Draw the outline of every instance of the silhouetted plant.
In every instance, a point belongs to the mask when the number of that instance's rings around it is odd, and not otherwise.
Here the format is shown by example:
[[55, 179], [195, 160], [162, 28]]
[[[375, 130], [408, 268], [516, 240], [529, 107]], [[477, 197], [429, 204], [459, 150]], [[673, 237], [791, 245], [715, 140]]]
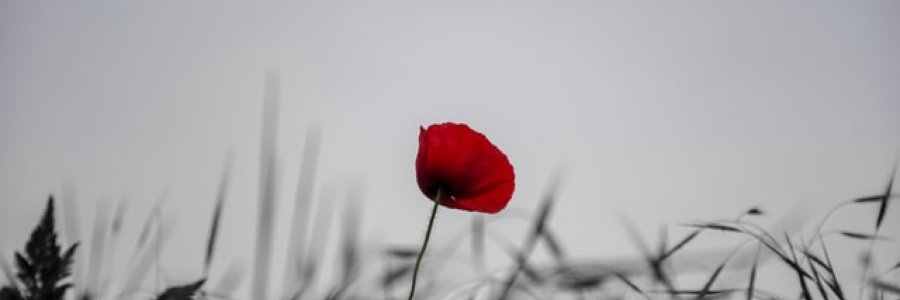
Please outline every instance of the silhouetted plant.
[[57, 241], [57, 236], [54, 226], [54, 209], [52, 195], [48, 201], [47, 207], [41, 220], [32, 233], [25, 247], [24, 253], [16, 252], [15, 255], [17, 271], [17, 278], [21, 286], [21, 290], [14, 287], [4, 287], [0, 292], [0, 300], [14, 299], [33, 300], [61, 300], [68, 289], [72, 287], [72, 283], [63, 282], [70, 276], [73, 262], [73, 257], [78, 244], [74, 244], [61, 254], [61, 248]]
[[195, 299], [202, 286], [205, 282], [205, 278], [189, 284], [169, 288], [156, 298], [158, 300], [190, 300]]
[[3, 287], [0, 291], [0, 300], [17, 300], [22, 299], [19, 292], [15, 289], [11, 287]]

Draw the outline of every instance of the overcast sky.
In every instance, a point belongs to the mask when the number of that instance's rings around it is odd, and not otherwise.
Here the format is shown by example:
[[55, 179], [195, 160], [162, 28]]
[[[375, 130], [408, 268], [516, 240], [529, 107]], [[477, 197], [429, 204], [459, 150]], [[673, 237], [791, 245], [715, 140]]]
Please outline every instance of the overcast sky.
[[[299, 1], [291, 4], [247, 4], [152, 1], [147, 3], [3, 1], [0, 5], [0, 251], [6, 258], [23, 244], [50, 194], [59, 195], [68, 189], [81, 213], [82, 239], [87, 239], [98, 202], [111, 206], [122, 199], [130, 203], [125, 227], [138, 228], [156, 201], [165, 193], [164, 216], [179, 229], [163, 258], [173, 281], [188, 281], [198, 274], [215, 193], [229, 150], [233, 156], [232, 183], [224, 215], [223, 266], [230, 260], [251, 263], [256, 207], [264, 74], [274, 71], [280, 78], [278, 158], [279, 194], [275, 258], [284, 247], [305, 134], [312, 125], [322, 129], [322, 149], [315, 195], [331, 190], [340, 211], [351, 190], [360, 192], [364, 232], [372, 244], [418, 244], [431, 206], [417, 189], [413, 164], [419, 126], [444, 121], [466, 122], [492, 139], [509, 156], [517, 175], [517, 190], [507, 210], [489, 218], [497, 232], [518, 244], [526, 224], [514, 219], [532, 214], [550, 179], [561, 173], [560, 199], [552, 223], [573, 257], [603, 257], [635, 253], [616, 216], [630, 216], [651, 237], [659, 225], [735, 216], [748, 207], [760, 206], [777, 218], [800, 206], [811, 218], [839, 201], [881, 192], [900, 149], [900, 1], [819, 1], [815, 3], [696, 1], [692, 2], [518, 1]], [[468, 224], [471, 213], [441, 210], [435, 236], [438, 244]], [[871, 211], [859, 209], [837, 217], [853, 227], [855, 219], [869, 220]]]

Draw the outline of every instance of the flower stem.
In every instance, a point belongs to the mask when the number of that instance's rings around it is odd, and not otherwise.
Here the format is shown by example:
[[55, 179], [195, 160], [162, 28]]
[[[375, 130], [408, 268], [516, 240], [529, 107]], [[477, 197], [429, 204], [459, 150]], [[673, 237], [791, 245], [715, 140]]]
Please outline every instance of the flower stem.
[[429, 241], [438, 207], [442, 199], [442, 189], [438, 189], [438, 190], [435, 196], [433, 208], [430, 217], [424, 241], [420, 250], [418, 254], [416, 262], [413, 273], [411, 289], [407, 300], [412, 300], [414, 296], [417, 281], [418, 273], [422, 259], [426, 250]]

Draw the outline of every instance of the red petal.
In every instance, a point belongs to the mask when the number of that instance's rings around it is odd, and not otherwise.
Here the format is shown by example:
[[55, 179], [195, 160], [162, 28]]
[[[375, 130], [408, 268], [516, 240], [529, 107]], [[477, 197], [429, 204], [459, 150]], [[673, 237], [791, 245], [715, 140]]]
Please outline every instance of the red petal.
[[422, 192], [430, 198], [434, 198], [438, 188], [442, 188], [442, 205], [452, 208], [489, 213], [496, 213], [503, 209], [511, 198], [514, 188], [514, 171], [506, 156], [482, 134], [473, 130], [464, 124], [444, 123], [420, 128], [419, 149], [416, 161], [417, 181]]

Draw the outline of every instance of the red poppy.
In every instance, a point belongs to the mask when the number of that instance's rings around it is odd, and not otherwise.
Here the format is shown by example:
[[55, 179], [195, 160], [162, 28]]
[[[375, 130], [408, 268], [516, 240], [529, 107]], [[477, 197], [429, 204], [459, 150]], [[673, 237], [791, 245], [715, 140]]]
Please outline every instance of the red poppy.
[[465, 124], [443, 123], [420, 129], [418, 154], [416, 160], [417, 182], [421, 191], [433, 201], [440, 189], [441, 193], [440, 204], [450, 208], [494, 214], [502, 210], [510, 200], [515, 186], [513, 168], [506, 156], [481, 133], [475, 131]]

